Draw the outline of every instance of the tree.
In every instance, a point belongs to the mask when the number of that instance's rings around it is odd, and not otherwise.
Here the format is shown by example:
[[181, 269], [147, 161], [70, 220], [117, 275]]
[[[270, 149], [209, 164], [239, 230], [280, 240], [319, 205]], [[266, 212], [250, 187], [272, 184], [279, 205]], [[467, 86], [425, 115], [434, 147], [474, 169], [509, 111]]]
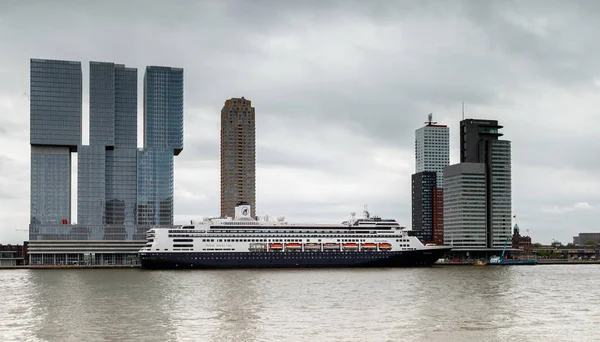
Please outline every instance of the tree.
[[533, 247], [538, 248], [542, 247], [542, 244], [540, 243], [535, 243], [534, 242]]
[[589, 240], [585, 242], [584, 245], [589, 246], [596, 246], [596, 242], [592, 240]]
[[573, 243], [569, 243], [565, 246], [568, 247], [575, 247], [575, 244]]

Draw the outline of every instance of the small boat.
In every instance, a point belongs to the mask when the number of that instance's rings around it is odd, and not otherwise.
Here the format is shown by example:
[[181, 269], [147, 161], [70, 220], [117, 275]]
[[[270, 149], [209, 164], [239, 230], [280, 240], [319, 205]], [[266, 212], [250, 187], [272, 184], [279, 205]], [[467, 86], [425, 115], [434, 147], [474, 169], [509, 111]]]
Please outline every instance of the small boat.
[[321, 244], [317, 243], [305, 243], [304, 246], [304, 250], [316, 250], [320, 251], [321, 249]]
[[502, 265], [500, 266], [509, 265], [537, 265], [537, 260], [535, 259], [507, 259], [505, 255], [505, 252], [506, 248], [509, 238], [507, 238], [505, 242], [505, 243], [501, 256], [492, 256], [489, 261], [488, 265]]
[[474, 265], [479, 266], [483, 266], [487, 265], [487, 262], [483, 261], [479, 259], [474, 263]]
[[286, 245], [285, 243], [286, 250], [300, 250], [302, 249], [302, 245], [299, 243], [287, 243]]
[[339, 244], [337, 243], [326, 243], [323, 245], [323, 249], [326, 250], [339, 250]]
[[269, 244], [269, 249], [274, 250], [281, 250], [283, 249], [283, 245], [280, 243], [273, 243]]
[[537, 260], [533, 259], [507, 259], [503, 257], [494, 256], [490, 258], [489, 265], [503, 265], [501, 266], [508, 265], [535, 265], [537, 264]]
[[266, 251], [267, 249], [267, 244], [265, 243], [250, 243], [249, 248], [250, 251]]
[[380, 250], [391, 250], [392, 248], [391, 244], [387, 243], [380, 243], [379, 246]]
[[358, 244], [356, 243], [344, 243], [343, 245], [343, 249], [346, 250], [357, 250], [358, 248]]
[[361, 245], [361, 249], [364, 250], [375, 250], [377, 249], [377, 245], [374, 243], [362, 243]]

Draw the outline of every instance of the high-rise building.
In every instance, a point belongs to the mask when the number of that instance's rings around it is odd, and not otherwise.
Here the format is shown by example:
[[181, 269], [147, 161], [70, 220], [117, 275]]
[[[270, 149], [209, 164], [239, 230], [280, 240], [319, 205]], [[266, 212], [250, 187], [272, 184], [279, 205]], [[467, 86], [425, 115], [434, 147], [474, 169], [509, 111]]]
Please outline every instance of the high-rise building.
[[438, 188], [443, 188], [443, 171], [445, 167], [449, 165], [450, 158], [449, 145], [449, 128], [445, 125], [438, 125], [437, 122], [433, 122], [432, 114], [429, 114], [425, 126], [420, 128], [415, 131], [415, 159], [416, 173], [427, 171], [432, 171], [437, 173], [437, 178], [436, 182]]
[[256, 200], [255, 195], [255, 113], [255, 108], [251, 106], [251, 101], [243, 98], [234, 98], [226, 100], [221, 112], [221, 216], [233, 217], [236, 204], [240, 202], [247, 202], [251, 208], [251, 216], [255, 217]]
[[445, 179], [444, 198], [444, 244], [469, 248], [486, 248], [487, 229], [486, 224], [487, 209], [486, 204], [486, 174], [485, 165], [481, 163], [460, 163], [446, 167], [444, 174]]
[[[110, 240], [132, 239], [134, 228], [137, 197], [137, 69], [112, 63], [98, 62], [90, 62], [90, 146], [80, 146], [78, 154], [78, 223], [90, 225], [115, 225], [128, 226], [104, 231], [105, 239]], [[118, 234], [111, 236], [108, 231], [114, 232], [118, 230]]]
[[173, 162], [173, 156], [178, 155], [183, 149], [183, 69], [157, 66], [148, 66], [144, 78], [144, 149], [138, 152], [138, 183], [137, 218], [138, 224], [151, 225], [173, 225], [173, 179], [174, 175]]
[[433, 225], [434, 213], [433, 209], [434, 193], [434, 189], [437, 189], [436, 178], [436, 172], [428, 171], [424, 171], [412, 175], [412, 224], [413, 230], [418, 238], [422, 241], [430, 242], [433, 241]]
[[438, 245], [444, 245], [444, 199], [443, 197], [444, 193], [444, 189], [438, 188], [433, 188], [433, 214], [432, 233], [433, 237], [432, 242]]
[[449, 128], [444, 125], [439, 125], [433, 121], [432, 114], [429, 114], [425, 126], [415, 130], [415, 157], [416, 173], [412, 175], [412, 229], [421, 240], [427, 242], [442, 243], [443, 239], [443, 191], [443, 170], [449, 163]]
[[[30, 224], [61, 224], [71, 220], [71, 152], [77, 151], [77, 146], [81, 144], [82, 81], [82, 71], [80, 62], [53, 60], [31, 59], [30, 64], [30, 128], [31, 162]], [[33, 227], [31, 231], [35, 232], [37, 227]]]
[[[461, 163], [480, 164], [483, 169], [485, 197], [476, 199], [480, 202], [462, 203], [466, 208], [460, 209], [467, 213], [470, 207], [484, 205], [485, 209], [484, 236], [479, 233], [476, 237], [470, 240], [466, 239], [462, 245], [454, 239], [454, 245], [466, 247], [501, 248], [511, 235], [511, 147], [510, 141], [498, 139], [503, 135], [500, 131], [501, 127], [496, 120], [466, 119], [460, 122], [460, 157]], [[450, 242], [450, 238], [447, 234], [449, 229], [454, 230], [455, 237], [459, 235], [474, 237], [467, 226], [463, 226], [463, 233], [458, 234], [459, 226], [455, 226], [455, 222], [448, 216], [450, 208], [458, 206], [456, 202], [449, 200], [456, 194], [446, 194], [449, 190], [446, 186], [444, 198], [445, 226], [445, 243]], [[445, 181], [449, 180], [445, 175]]]
[[[129, 264], [137, 261], [137, 251], [145, 242], [145, 233], [151, 225], [173, 225], [173, 155], [179, 154], [183, 148], [183, 69], [148, 66], [144, 84], [145, 149], [137, 150], [137, 70], [113, 63], [90, 62], [90, 145], [81, 146], [81, 63], [75, 62], [31, 59], [31, 100], [32, 194], [29, 254], [31, 264]], [[78, 152], [78, 224], [70, 224], [71, 152]]]

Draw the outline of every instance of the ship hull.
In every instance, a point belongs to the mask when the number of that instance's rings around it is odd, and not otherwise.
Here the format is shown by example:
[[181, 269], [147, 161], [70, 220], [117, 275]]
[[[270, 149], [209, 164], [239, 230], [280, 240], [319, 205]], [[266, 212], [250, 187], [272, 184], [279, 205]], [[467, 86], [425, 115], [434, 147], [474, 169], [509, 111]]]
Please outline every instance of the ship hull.
[[246, 268], [318, 268], [369, 267], [424, 267], [431, 266], [452, 248], [437, 248], [411, 251], [367, 252], [238, 252], [228, 252], [208, 253], [204, 252], [176, 253], [154, 253], [148, 252], [140, 254], [141, 266], [145, 269], [203, 269]]

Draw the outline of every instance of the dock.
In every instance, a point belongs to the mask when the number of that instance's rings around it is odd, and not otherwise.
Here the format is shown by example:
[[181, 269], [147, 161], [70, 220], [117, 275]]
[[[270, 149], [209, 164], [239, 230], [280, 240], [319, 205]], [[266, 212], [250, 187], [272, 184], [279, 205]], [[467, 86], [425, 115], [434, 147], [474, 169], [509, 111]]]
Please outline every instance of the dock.
[[28, 269], [129, 269], [140, 268], [140, 265], [18, 265], [16, 266], [0, 266], [0, 270]]

